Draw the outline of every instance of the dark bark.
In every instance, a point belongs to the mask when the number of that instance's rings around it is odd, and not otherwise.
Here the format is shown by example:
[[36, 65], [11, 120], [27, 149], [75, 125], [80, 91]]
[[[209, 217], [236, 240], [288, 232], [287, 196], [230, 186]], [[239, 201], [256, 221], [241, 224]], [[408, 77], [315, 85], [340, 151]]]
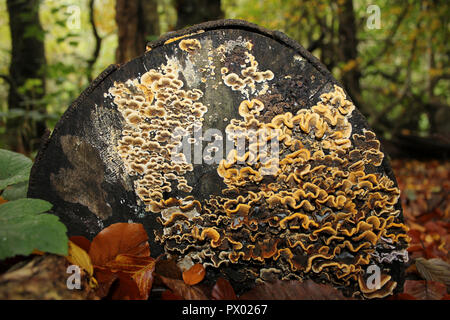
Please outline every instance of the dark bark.
[[203, 22], [215, 20], [223, 18], [223, 13], [221, 9], [221, 0], [176, 0], [175, 3], [177, 14], [177, 21], [176, 28], [179, 29], [192, 25]]
[[[40, 23], [39, 16], [39, 0], [8, 0], [7, 5], [9, 16], [12, 46], [10, 68], [9, 70], [10, 86], [8, 98], [8, 105], [9, 109], [21, 109], [27, 111], [31, 111], [36, 110], [45, 114], [45, 105], [42, 100], [45, 94], [45, 69], [46, 63], [44, 45], [44, 32]], [[8, 144], [11, 149], [27, 154], [38, 147], [40, 138], [46, 129], [45, 120], [35, 121], [26, 116], [8, 120], [7, 125], [8, 135], [9, 139]], [[39, 80], [30, 88], [28, 85], [24, 90], [24, 86], [31, 80]]]
[[361, 111], [365, 113], [364, 107], [361, 103], [361, 94], [360, 81], [361, 75], [357, 60], [358, 56], [357, 48], [358, 44], [355, 17], [352, 0], [339, 1], [338, 11], [339, 29], [338, 31], [339, 35], [339, 48], [340, 60], [345, 63], [355, 61], [355, 65], [349, 70], [343, 73], [341, 80], [344, 87], [348, 92], [355, 104], [359, 106]]
[[121, 63], [128, 61], [144, 53], [146, 44], [152, 37], [159, 36], [160, 32], [159, 23], [159, 19], [157, 9], [157, 0], [116, 0], [116, 20], [118, 27], [118, 31], [119, 43], [116, 52], [116, 62]]

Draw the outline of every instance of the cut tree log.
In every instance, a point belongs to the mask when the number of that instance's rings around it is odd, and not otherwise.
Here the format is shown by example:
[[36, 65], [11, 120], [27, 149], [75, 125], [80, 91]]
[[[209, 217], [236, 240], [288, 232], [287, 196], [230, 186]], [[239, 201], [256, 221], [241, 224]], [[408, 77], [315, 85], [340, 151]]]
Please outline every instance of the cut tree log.
[[82, 235], [91, 239], [101, 230], [112, 223], [132, 221], [143, 224], [148, 232], [152, 255], [166, 254], [177, 257], [178, 265], [184, 270], [196, 263], [202, 263], [207, 271], [206, 282], [221, 276], [229, 279], [238, 293], [246, 291], [257, 283], [277, 279], [307, 279], [332, 284], [349, 296], [370, 298], [386, 296], [402, 288], [408, 241], [395, 177], [375, 135], [340, 85], [318, 60], [297, 43], [280, 32], [269, 31], [240, 20], [222, 20], [202, 24], [165, 36], [148, 46], [145, 54], [123, 65], [108, 67], [67, 110], [38, 154], [30, 178], [29, 197], [45, 199], [54, 205], [53, 211], [67, 226], [70, 235]]

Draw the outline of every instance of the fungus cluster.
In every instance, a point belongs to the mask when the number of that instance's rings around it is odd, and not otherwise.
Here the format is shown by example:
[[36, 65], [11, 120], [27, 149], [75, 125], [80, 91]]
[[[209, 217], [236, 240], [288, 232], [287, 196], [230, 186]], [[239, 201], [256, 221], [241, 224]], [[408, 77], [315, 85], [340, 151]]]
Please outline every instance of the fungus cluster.
[[201, 49], [201, 45], [199, 41], [197, 39], [193, 38], [191, 39], [185, 39], [180, 41], [179, 44], [179, 48], [184, 51], [186, 51], [189, 53], [193, 53], [198, 50]]
[[[256, 84], [260, 84], [273, 79], [274, 75], [271, 70], [259, 71], [258, 66], [259, 64], [253, 55], [249, 51], [245, 51], [243, 59], [244, 59], [243, 64], [238, 67], [243, 67], [239, 74], [232, 72], [229, 68], [225, 67], [221, 68], [222, 79], [225, 85], [229, 86], [233, 91], [239, 91], [243, 94], [248, 97], [250, 93], [254, 95], [257, 89]], [[249, 42], [246, 42], [246, 49], [251, 49], [253, 45]], [[268, 89], [268, 85], [264, 83], [262, 90], [265, 90], [262, 94]], [[222, 48], [221, 53], [226, 52]]]
[[115, 83], [108, 92], [114, 97], [114, 101], [125, 121], [121, 138], [118, 142], [117, 150], [123, 161], [128, 174], [136, 177], [135, 186], [136, 193], [146, 206], [147, 211], [159, 212], [163, 198], [163, 193], [172, 191], [175, 187], [180, 191], [188, 193], [192, 190], [184, 176], [186, 172], [194, 170], [192, 164], [186, 161], [184, 154], [176, 151], [184, 135], [201, 129], [203, 116], [207, 111], [207, 107], [198, 100], [204, 95], [199, 89], [183, 90], [183, 82], [178, 78], [179, 68], [175, 62], [171, 61], [161, 67], [159, 71], [152, 69], [145, 73], [138, 79], [130, 80], [124, 83]]
[[[146, 207], [156, 215], [161, 228], [155, 231], [155, 241], [163, 245], [167, 254], [177, 256], [178, 265], [184, 270], [196, 263], [217, 270], [237, 266], [231, 280], [239, 281], [260, 282], [276, 279], [311, 279], [332, 284], [350, 295], [368, 298], [383, 297], [391, 293], [397, 285], [392, 269], [392, 263], [406, 263], [408, 239], [400, 211], [396, 209], [400, 191], [382, 169], [383, 155], [374, 133], [365, 129], [354, 132], [350, 119], [355, 107], [338, 85], [320, 96], [320, 101], [308, 109], [302, 101], [284, 101], [292, 112], [276, 111], [263, 96], [272, 89], [267, 82], [275, 77], [271, 70], [260, 71], [252, 51], [253, 45], [249, 40], [227, 40], [215, 49], [207, 47], [213, 42], [187, 39], [188, 35], [170, 39], [165, 44], [181, 40], [177, 47], [188, 53], [189, 76], [200, 77], [201, 72], [208, 71], [213, 77], [216, 64], [222, 79], [202, 78], [202, 82], [218, 81], [222, 87], [239, 92], [243, 99], [237, 107], [240, 119], [231, 119], [225, 129], [226, 137], [237, 145], [216, 168], [226, 187], [217, 195], [204, 194], [204, 199], [195, 199], [185, 174], [194, 169], [182, 153], [175, 151], [186, 134], [190, 135], [201, 128], [207, 108], [201, 101], [206, 99], [200, 89], [183, 89], [183, 78], [190, 85], [198, 85], [200, 81], [189, 81], [186, 75], [179, 77], [182, 63], [172, 57], [157, 70], [152, 69], [137, 79], [115, 84], [110, 91], [124, 119], [124, 127], [117, 148], [129, 175], [135, 177], [135, 191]], [[380, 269], [380, 286], [369, 286], [367, 269], [372, 266]], [[168, 195], [175, 188], [182, 192]], [[188, 143], [199, 143], [194, 137]], [[245, 148], [240, 149], [242, 140]]]
[[[202, 204], [197, 203], [195, 210], [174, 200], [164, 209], [165, 217], [158, 218], [165, 228], [155, 238], [165, 246], [165, 250], [180, 256], [180, 266], [188, 266], [197, 263], [217, 268], [223, 265], [239, 264], [242, 279], [265, 281], [276, 278], [287, 279], [311, 279], [331, 283], [348, 293], [368, 298], [383, 297], [391, 293], [397, 284], [392, 278], [387, 260], [405, 262], [408, 239], [406, 226], [399, 221], [400, 211], [394, 208], [399, 198], [399, 190], [388, 176], [375, 170], [383, 160], [379, 142], [372, 131], [352, 135], [352, 127], [348, 119], [355, 108], [340, 87], [335, 86], [333, 91], [321, 95], [319, 102], [310, 109], [301, 109], [294, 115], [288, 112], [276, 116], [268, 123], [258, 121], [264, 106], [260, 99], [244, 100], [239, 107], [239, 113], [243, 120], [233, 119], [226, 129], [229, 138], [235, 141], [244, 138], [247, 143], [246, 154], [240, 155], [233, 149], [219, 165], [217, 171], [227, 186], [222, 196], [212, 196]], [[377, 265], [381, 273], [380, 287], [372, 288], [367, 283], [367, 267]], [[276, 157], [268, 157], [266, 152], [257, 152], [259, 147], [275, 139], [279, 140], [279, 149]], [[235, 132], [242, 132], [239, 138]]]

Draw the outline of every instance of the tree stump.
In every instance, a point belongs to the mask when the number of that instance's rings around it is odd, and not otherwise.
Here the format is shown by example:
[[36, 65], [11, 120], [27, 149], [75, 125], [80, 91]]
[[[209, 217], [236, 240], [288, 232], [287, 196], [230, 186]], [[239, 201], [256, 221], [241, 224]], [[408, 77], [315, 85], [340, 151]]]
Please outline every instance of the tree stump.
[[96, 79], [67, 110], [38, 154], [31, 175], [28, 197], [45, 199], [54, 205], [52, 210], [67, 226], [70, 235], [83, 235], [91, 239], [106, 226], [118, 222], [142, 222], [148, 233], [153, 257], [163, 253], [177, 257], [179, 266], [184, 269], [201, 262], [207, 270], [207, 279], [227, 277], [238, 291], [246, 290], [256, 283], [278, 279], [308, 279], [334, 285], [347, 295], [366, 298], [383, 297], [402, 289], [408, 242], [395, 177], [376, 137], [345, 91], [320, 62], [301, 46], [280, 32], [269, 31], [240, 20], [221, 20], [202, 24], [168, 35], [148, 45], [145, 54], [123, 65], [111, 66]]

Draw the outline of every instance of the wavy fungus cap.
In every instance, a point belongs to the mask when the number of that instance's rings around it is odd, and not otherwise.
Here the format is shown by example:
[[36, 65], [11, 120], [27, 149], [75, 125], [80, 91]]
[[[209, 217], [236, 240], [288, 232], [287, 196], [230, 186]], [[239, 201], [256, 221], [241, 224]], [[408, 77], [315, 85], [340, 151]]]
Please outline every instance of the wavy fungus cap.
[[211, 281], [219, 276], [227, 277], [240, 292], [258, 283], [278, 279], [308, 279], [334, 285], [347, 295], [362, 298], [380, 298], [402, 289], [404, 265], [408, 258], [406, 250], [409, 241], [403, 221], [397, 184], [377, 138], [344, 90], [319, 61], [298, 44], [281, 33], [269, 31], [239, 20], [222, 20], [192, 27], [149, 44], [145, 54], [123, 65], [110, 67], [70, 106], [41, 150], [33, 167], [28, 196], [49, 200], [54, 206], [53, 210], [67, 226], [70, 235], [84, 235], [91, 238], [108, 224], [126, 221], [143, 223], [149, 235], [152, 255], [164, 254], [175, 257], [183, 270], [197, 263], [203, 264]]

